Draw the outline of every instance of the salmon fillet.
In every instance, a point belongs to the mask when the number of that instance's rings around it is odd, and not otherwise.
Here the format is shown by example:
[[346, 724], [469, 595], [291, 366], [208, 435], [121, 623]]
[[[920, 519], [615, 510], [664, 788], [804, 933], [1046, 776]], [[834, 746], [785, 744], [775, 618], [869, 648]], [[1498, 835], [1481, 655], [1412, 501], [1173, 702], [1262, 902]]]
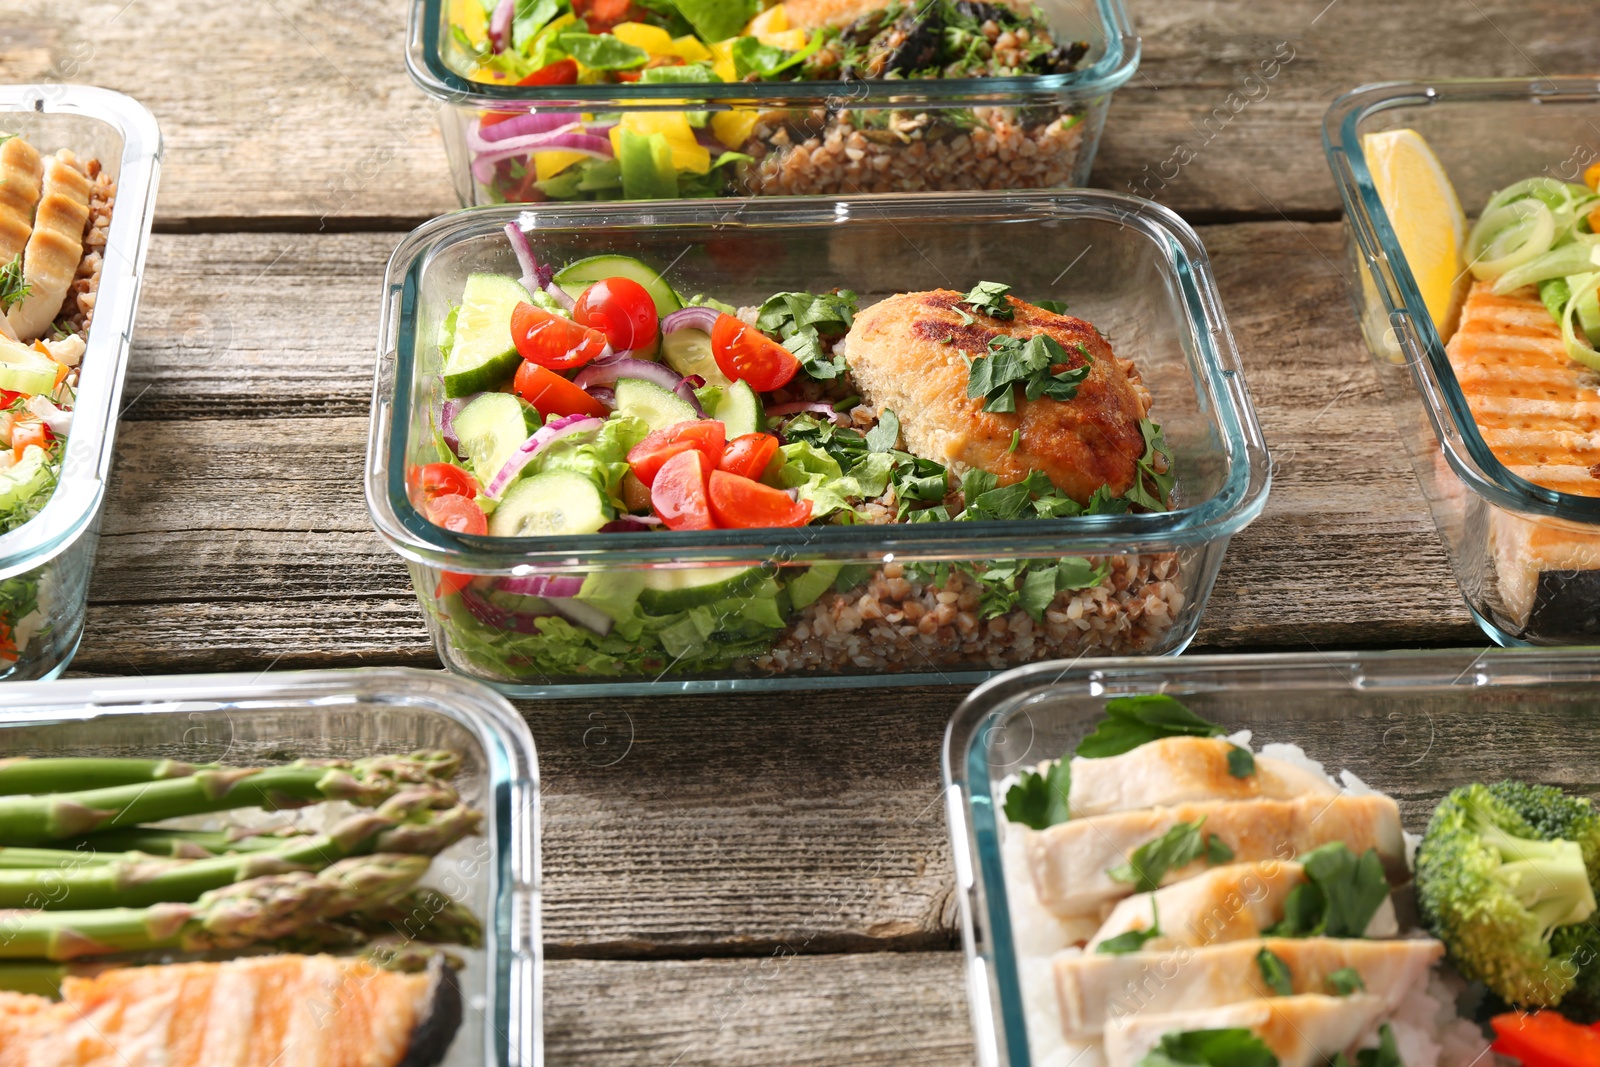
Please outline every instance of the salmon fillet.
[[[871, 405], [896, 411], [908, 451], [947, 465], [958, 475], [975, 468], [995, 474], [1002, 485], [1020, 481], [1037, 468], [1058, 488], [1082, 505], [1103, 485], [1119, 496], [1132, 486], [1145, 446], [1139, 423], [1148, 413], [1151, 398], [1132, 362], [1118, 358], [1094, 326], [1080, 319], [1054, 313], [1008, 296], [1015, 318], [1005, 321], [955, 310], [964, 294], [943, 289], [894, 295], [860, 312], [844, 342], [845, 359], [863, 396]], [[1054, 372], [1083, 366], [1087, 352], [1090, 371], [1071, 401], [1018, 399], [1016, 413], [984, 412], [984, 398], [967, 397], [968, 357], [987, 357], [989, 340], [1002, 334], [1025, 340], [1046, 333], [1063, 346], [1069, 360], [1052, 368]]]
[[0, 1067], [32, 1067], [46, 1063], [63, 1067], [123, 1067], [149, 1064], [167, 1067], [398, 1067], [429, 1062], [413, 1053], [420, 1027], [437, 1016], [443, 966], [418, 975], [379, 970], [366, 961], [328, 956], [272, 955], [227, 961], [113, 969], [91, 978], [69, 977], [63, 981], [61, 1002], [19, 994], [0, 994]]
[[1162, 805], [1209, 800], [1286, 799], [1309, 794], [1333, 795], [1339, 789], [1321, 775], [1277, 759], [1255, 756], [1255, 772], [1239, 777], [1230, 772], [1229, 757], [1236, 746], [1221, 738], [1178, 736], [1151, 741], [1121, 755], [1094, 759], [1073, 757], [1068, 807], [1075, 818]]
[[[1533, 483], [1565, 493], [1600, 498], [1600, 374], [1572, 361], [1566, 354], [1559, 327], [1531, 286], [1498, 296], [1486, 282], [1474, 282], [1461, 312], [1460, 325], [1445, 348], [1478, 428], [1494, 455], [1511, 471]], [[1534, 627], [1583, 634], [1600, 633], [1600, 609], [1593, 594], [1600, 586], [1600, 535], [1583, 526], [1531, 521], [1495, 508], [1490, 514], [1489, 533], [1501, 600], [1518, 626], [1527, 626], [1541, 608], [1554, 608], [1559, 617]]]

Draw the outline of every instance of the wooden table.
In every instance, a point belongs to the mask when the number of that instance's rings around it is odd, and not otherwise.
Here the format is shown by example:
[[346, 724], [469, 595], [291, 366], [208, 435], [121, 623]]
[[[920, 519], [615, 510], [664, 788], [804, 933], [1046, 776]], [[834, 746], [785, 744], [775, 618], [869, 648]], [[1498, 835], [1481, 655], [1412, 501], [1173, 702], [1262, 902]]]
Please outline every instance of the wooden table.
[[[166, 141], [164, 171], [86, 634], [75, 671], [108, 674], [437, 663], [403, 567], [372, 532], [360, 489], [381, 276], [387, 256], [410, 227], [454, 207], [432, 106], [404, 75], [402, 0], [275, 0], [222, 4], [185, 0], [0, 0], [0, 82], [84, 81], [132, 93], [158, 116]], [[544, 777], [548, 1051], [551, 1064], [962, 1064], [972, 1059], [939, 773], [941, 732], [963, 689], [525, 703]], [[1383, 78], [1594, 73], [1600, 66], [1592, 0], [1132, 0], [1144, 42], [1144, 64], [1113, 105], [1094, 180], [1117, 190], [1140, 185], [1185, 143], [1197, 157], [1155, 193], [1198, 225], [1210, 253], [1277, 469], [1267, 513], [1233, 543], [1195, 648], [1199, 651], [1485, 645], [1459, 597], [1414, 478], [1395, 443], [1344, 288], [1348, 273], [1336, 196], [1320, 151], [1320, 117], [1338, 91]], [[1236, 115], [1227, 101], [1271, 57], [1282, 66]]]

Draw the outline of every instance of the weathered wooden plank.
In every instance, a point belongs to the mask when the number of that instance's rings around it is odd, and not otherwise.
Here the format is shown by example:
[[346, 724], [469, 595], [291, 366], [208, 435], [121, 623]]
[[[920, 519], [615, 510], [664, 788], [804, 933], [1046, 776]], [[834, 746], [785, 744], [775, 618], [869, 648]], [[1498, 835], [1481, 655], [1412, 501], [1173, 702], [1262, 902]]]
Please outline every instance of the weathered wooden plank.
[[[335, 6], [295, 0], [228, 6], [112, 0], [76, 4], [7, 0], [8, 47], [0, 51], [0, 82], [85, 81], [120, 89], [143, 99], [162, 123], [168, 143], [159, 210], [163, 226], [221, 229], [270, 226], [335, 229], [423, 219], [454, 207], [433, 104], [411, 85], [403, 67], [405, 0], [362, 0]], [[1580, 74], [1600, 68], [1600, 40], [1576, 30], [1592, 12], [1584, 0], [1446, 0], [1432, 4], [1376, 4], [1371, 0], [1223, 0], [1217, 3], [1131, 4], [1144, 42], [1143, 68], [1115, 99], [1096, 172], [1096, 184], [1142, 190], [1181, 210], [1272, 217], [1339, 210], [1320, 148], [1320, 120], [1331, 98], [1360, 84], [1389, 79]], [[221, 48], [174, 48], [171, 41], [229, 41]]]
[[548, 964], [545, 1009], [546, 1061], [551, 1063], [693, 1067], [700, 1065], [767, 1067], [773, 1063], [900, 1067], [911, 1062], [926, 1067], [971, 1065], [973, 1050], [960, 956], [952, 952], [812, 957], [774, 956], [757, 960], [620, 962], [562, 961]]

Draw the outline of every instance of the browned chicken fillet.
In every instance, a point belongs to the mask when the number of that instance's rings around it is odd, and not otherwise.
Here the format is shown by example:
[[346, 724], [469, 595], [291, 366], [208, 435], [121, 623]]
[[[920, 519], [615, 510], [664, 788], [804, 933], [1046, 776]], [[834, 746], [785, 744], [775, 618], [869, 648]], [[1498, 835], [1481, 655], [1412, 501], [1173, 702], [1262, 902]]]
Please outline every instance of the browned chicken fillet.
[[[878, 409], [890, 408], [898, 415], [906, 448], [915, 454], [947, 464], [958, 475], [974, 467], [997, 475], [1001, 484], [1015, 483], [1037, 468], [1057, 487], [1081, 504], [1103, 485], [1119, 496], [1132, 486], [1145, 445], [1138, 423], [1148, 414], [1151, 399], [1131, 361], [1119, 359], [1092, 324], [1007, 297], [1015, 316], [1008, 322], [968, 311], [969, 325], [955, 307], [964, 295], [947, 289], [894, 295], [860, 312], [844, 343], [845, 358], [864, 398]], [[984, 399], [967, 397], [968, 358], [987, 358], [989, 340], [1003, 333], [1023, 340], [1047, 333], [1065, 348], [1069, 362], [1052, 367], [1055, 372], [1084, 365], [1080, 344], [1090, 357], [1090, 372], [1071, 401], [1017, 399], [1016, 413], [983, 412]], [[1013, 434], [1022, 431], [1013, 451]]]

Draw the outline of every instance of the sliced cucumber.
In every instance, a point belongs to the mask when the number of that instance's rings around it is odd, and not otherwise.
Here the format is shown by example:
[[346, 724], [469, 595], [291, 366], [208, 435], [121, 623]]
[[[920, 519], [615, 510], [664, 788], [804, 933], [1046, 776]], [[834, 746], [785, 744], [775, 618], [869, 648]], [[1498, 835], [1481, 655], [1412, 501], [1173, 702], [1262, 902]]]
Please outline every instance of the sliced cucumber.
[[664, 317], [682, 307], [674, 290], [652, 269], [637, 259], [625, 256], [608, 254], [586, 258], [568, 265], [554, 275], [554, 281], [575, 300], [591, 283], [613, 277], [624, 277], [639, 283], [649, 292], [656, 306], [658, 317]]
[[695, 408], [687, 401], [676, 394], [653, 383], [635, 378], [619, 378], [615, 384], [616, 411], [620, 413], [638, 417], [653, 431], [698, 418]]
[[786, 586], [793, 608], [800, 609], [808, 606], [831, 588], [841, 569], [841, 564], [823, 561], [814, 564], [802, 573], [788, 582]]
[[50, 394], [54, 388], [60, 365], [46, 355], [30, 347], [4, 338], [0, 338], [0, 389], [27, 394]]
[[[1600, 344], [1600, 289], [1591, 284], [1578, 295], [1575, 305], [1577, 324], [1591, 344]], [[1569, 288], [1569, 294], [1574, 291], [1574, 283], [1580, 280], [1580, 276], [1570, 276], [1567, 280]]]
[[460, 443], [460, 450], [471, 471], [485, 488], [528, 437], [542, 425], [538, 412], [515, 394], [490, 392], [478, 397], [465, 406], [454, 420], [454, 428]]
[[759, 397], [747, 382], [739, 380], [723, 391], [714, 413], [714, 417], [725, 423], [727, 439], [762, 431], [765, 426], [764, 412]]
[[769, 568], [759, 565], [752, 567], [722, 567], [659, 569], [646, 572], [643, 587], [639, 595], [639, 606], [648, 613], [662, 615], [710, 604], [726, 598], [747, 595], [758, 587], [769, 576]]
[[489, 531], [492, 536], [509, 537], [561, 536], [594, 533], [606, 523], [605, 502], [600, 492], [590, 480], [571, 471], [553, 470], [540, 473], [516, 483], [506, 494], [489, 519]]
[[730, 379], [722, 372], [713, 355], [710, 336], [703, 331], [685, 328], [677, 330], [661, 339], [662, 355], [667, 364], [683, 376], [698, 375], [706, 381], [707, 385], [725, 388], [731, 384]]
[[48, 464], [48, 453], [41, 447], [30, 447], [24, 450], [23, 458], [13, 466], [0, 473], [0, 511], [8, 510], [19, 506], [50, 486], [54, 474]]
[[513, 309], [520, 303], [534, 303], [534, 297], [516, 280], [501, 275], [473, 274], [468, 277], [464, 290], [462, 304], [456, 315], [453, 345], [445, 362], [443, 375], [445, 396], [453, 398], [497, 388], [515, 369], [520, 359], [511, 337], [510, 324]]

